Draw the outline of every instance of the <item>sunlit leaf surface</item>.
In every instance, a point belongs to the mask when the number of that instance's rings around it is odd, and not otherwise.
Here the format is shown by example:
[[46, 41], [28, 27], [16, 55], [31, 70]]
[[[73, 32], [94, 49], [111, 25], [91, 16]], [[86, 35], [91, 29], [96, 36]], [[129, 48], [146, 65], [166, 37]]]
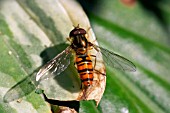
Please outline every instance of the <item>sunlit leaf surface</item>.
[[[95, 38], [86, 15], [83, 10], [77, 2], [73, 1], [59, 1], [53, 0], [49, 1], [29, 0], [31, 1], [23, 0], [9, 0], [5, 1], [1, 1], [1, 8], [0, 12], [1, 16], [1, 41], [2, 45], [1, 50], [2, 54], [1, 65], [0, 69], [2, 74], [2, 83], [1, 88], [2, 92], [1, 95], [2, 109], [7, 108], [3, 106], [11, 106], [7, 109], [12, 109], [17, 112], [23, 112], [21, 108], [28, 112], [34, 111], [35, 112], [50, 112], [50, 109], [48, 105], [41, 96], [35, 93], [36, 88], [43, 88], [44, 92], [48, 99], [58, 100], [62, 101], [75, 100], [95, 100], [97, 105], [98, 104], [103, 94], [105, 87], [105, 79], [106, 77], [99, 73], [94, 74], [95, 78], [96, 77], [94, 82], [98, 83], [98, 86], [93, 87], [89, 87], [85, 92], [79, 88], [81, 87], [80, 78], [79, 80], [73, 61], [71, 64], [61, 75], [56, 78], [52, 79], [41, 81], [40, 85], [36, 82], [35, 77], [36, 73], [42, 65], [43, 65], [68, 46], [66, 43], [66, 39], [69, 35], [69, 33], [74, 27], [78, 25], [88, 31], [89, 35], [89, 41], [95, 41]], [[96, 66], [101, 70], [101, 73], [106, 73], [101, 60], [100, 66]], [[15, 101], [18, 99], [19, 104]], [[7, 110], [3, 112], [11, 111], [12, 110]], [[78, 14], [74, 14], [75, 10]], [[24, 106], [29, 106], [25, 109]], [[70, 8], [71, 7], [68, 5], [75, 6]], [[43, 91], [36, 91], [37, 92], [43, 92]], [[19, 105], [24, 107], [18, 107]]]
[[[139, 0], [130, 5], [129, 5], [121, 0], [99, 0], [98, 2], [92, 1], [88, 3], [88, 0], [79, 0], [86, 10], [92, 26], [100, 46], [119, 54], [133, 62], [137, 66], [136, 72], [126, 72], [107, 67], [107, 81], [105, 93], [97, 109], [93, 101], [81, 101], [79, 111], [82, 113], [96, 113], [100, 112], [107, 113], [170, 113], [170, 69], [170, 35], [169, 27], [170, 25], [170, 2], [166, 0], [145, 3], [145, 0]], [[70, 0], [69, 4], [65, 4], [66, 0], [48, 0], [44, 1], [40, 0], [1, 0], [0, 3], [0, 55], [0, 107], [0, 113], [24, 113], [35, 113], [33, 112], [46, 113], [51, 112], [49, 107], [41, 96], [35, 93], [34, 92], [35, 88], [32, 84], [31, 78], [27, 79], [23, 84], [29, 84], [31, 87], [24, 89], [24, 86], [17, 86], [21, 92], [19, 96], [24, 97], [19, 104], [15, 101], [8, 103], [3, 103], [3, 97], [8, 90], [13, 86], [23, 80], [26, 76], [31, 75], [45, 63], [68, 46], [65, 42], [68, 35], [69, 31], [73, 29], [73, 25], [82, 24], [80, 25], [88, 30], [89, 23], [83, 20], [87, 18], [85, 14], [81, 8], [77, 3]], [[78, 88], [80, 85], [80, 81], [76, 77], [72, 77], [70, 73], [76, 73], [76, 71], [66, 72], [67, 77], [58, 76], [57, 81], [52, 81], [55, 85], [50, 88], [54, 88], [61, 86], [59, 90], [71, 90], [74, 94], [78, 91], [65, 86], [73, 85]], [[71, 11], [72, 8], [76, 9], [77, 7], [81, 9], [80, 13], [77, 11]], [[30, 95], [24, 96], [24, 95], [26, 91], [30, 91]], [[68, 95], [63, 95], [68, 98], [73, 94], [69, 93]], [[18, 94], [15, 93], [14, 97], [17, 98]], [[10, 96], [9, 101], [13, 98]], [[45, 59], [43, 63], [41, 59]], [[50, 96], [54, 96], [52, 92]], [[61, 95], [57, 92], [55, 94]], [[71, 5], [71, 1], [74, 5]], [[75, 16], [77, 13], [79, 16]], [[83, 19], [80, 21], [79, 18]]]

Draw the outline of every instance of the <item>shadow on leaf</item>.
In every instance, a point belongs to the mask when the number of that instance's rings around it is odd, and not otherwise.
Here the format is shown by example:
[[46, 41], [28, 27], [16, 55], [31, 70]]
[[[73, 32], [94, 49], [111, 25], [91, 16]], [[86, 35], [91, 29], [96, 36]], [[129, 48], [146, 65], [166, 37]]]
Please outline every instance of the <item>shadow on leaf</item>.
[[[41, 68], [38, 68], [31, 74], [25, 78], [23, 79], [11, 88], [7, 92], [3, 98], [4, 102], [10, 102], [16, 100], [25, 96], [29, 94], [36, 89], [39, 84], [40, 83], [35, 80], [37, 71]], [[78, 92], [80, 89], [80, 85], [78, 86], [71, 86], [70, 83], [71, 85], [73, 81], [72, 80], [69, 76], [66, 76], [70, 73], [76, 73], [74, 72], [72, 71], [77, 71], [73, 69], [73, 70], [70, 71], [70, 69], [66, 69], [66, 72], [61, 73], [61, 76], [57, 76], [54, 78], [59, 85], [63, 88], [71, 92]], [[67, 47], [69, 45], [63, 44], [59, 44], [59, 45], [52, 47], [46, 48], [42, 53], [41, 51], [40, 57], [41, 57], [43, 62], [42, 65], [42, 66], [52, 59], [53, 58]], [[74, 65], [73, 63], [73, 66], [69, 66], [68, 68], [72, 68]], [[72, 78], [78, 78], [77, 76], [75, 77]], [[73, 74], [69, 75], [72, 76], [72, 75]], [[78, 80], [80, 79], [76, 79]]]

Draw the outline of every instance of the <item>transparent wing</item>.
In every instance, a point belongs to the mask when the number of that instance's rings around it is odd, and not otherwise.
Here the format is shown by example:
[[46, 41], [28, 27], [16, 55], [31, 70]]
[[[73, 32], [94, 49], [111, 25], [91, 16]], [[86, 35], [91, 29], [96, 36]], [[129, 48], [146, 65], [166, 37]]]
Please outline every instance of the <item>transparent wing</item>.
[[92, 45], [96, 50], [101, 52], [102, 54], [103, 59], [106, 64], [114, 68], [120, 69], [123, 70], [132, 71], [136, 71], [136, 67], [132, 62], [125, 58], [115, 53], [103, 48], [96, 45], [90, 43], [90, 45]]
[[[67, 68], [70, 63], [71, 51], [70, 45], [69, 47], [68, 47], [54, 58], [42, 67], [40, 69], [38, 72], [38, 73], [33, 72], [33, 73], [22, 80], [16, 84], [9, 90], [7, 92], [4, 96], [3, 99], [4, 102], [10, 102], [16, 100], [25, 96], [29, 94], [36, 89], [36, 83], [38, 83], [39, 82], [34, 83], [35, 75], [36, 73], [36, 81], [40, 81], [40, 80], [48, 78], [59, 74]], [[56, 72], [55, 73], [57, 74], [50, 74], [52, 73]]]
[[[63, 51], [55, 57], [42, 67], [40, 69], [36, 75], [36, 81], [38, 81], [52, 77], [53, 77], [60, 74], [62, 72], [67, 68], [70, 63], [71, 52], [71, 48], [70, 46], [68, 47]], [[54, 73], [56, 74], [53, 74]]]
[[29, 94], [36, 89], [36, 88], [31, 79], [32, 75], [32, 74], [28, 76], [20, 81], [7, 91], [3, 98], [3, 101], [8, 103], [9, 102], [16, 100], [25, 96]]

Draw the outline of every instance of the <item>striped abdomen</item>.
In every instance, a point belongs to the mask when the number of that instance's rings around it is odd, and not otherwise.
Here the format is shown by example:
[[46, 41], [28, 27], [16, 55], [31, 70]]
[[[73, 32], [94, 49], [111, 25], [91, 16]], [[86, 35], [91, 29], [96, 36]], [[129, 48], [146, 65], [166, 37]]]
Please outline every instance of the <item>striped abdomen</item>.
[[92, 85], [93, 77], [93, 67], [91, 59], [89, 55], [80, 55], [82, 56], [78, 55], [77, 54], [76, 59], [77, 69], [80, 76], [82, 82], [85, 86], [89, 86]]

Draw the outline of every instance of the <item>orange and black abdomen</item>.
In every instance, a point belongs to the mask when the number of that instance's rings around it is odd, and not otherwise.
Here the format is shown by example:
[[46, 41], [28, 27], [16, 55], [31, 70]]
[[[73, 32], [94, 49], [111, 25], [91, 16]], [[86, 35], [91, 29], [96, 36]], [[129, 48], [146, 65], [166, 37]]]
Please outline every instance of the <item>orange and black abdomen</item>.
[[76, 58], [77, 69], [80, 76], [82, 82], [85, 86], [89, 86], [92, 85], [93, 77], [93, 67], [91, 59], [89, 55], [77, 55]]

